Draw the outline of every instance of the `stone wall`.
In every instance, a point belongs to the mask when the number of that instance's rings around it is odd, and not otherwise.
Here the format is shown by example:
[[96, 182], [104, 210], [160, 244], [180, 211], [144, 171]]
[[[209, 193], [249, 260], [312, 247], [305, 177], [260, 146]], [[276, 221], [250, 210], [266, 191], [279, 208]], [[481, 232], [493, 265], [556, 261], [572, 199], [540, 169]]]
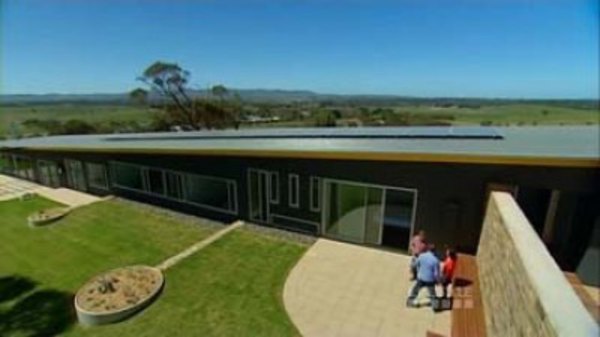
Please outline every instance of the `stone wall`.
[[599, 336], [598, 326], [586, 310], [574, 291], [511, 195], [504, 192], [493, 192], [488, 204], [477, 254], [481, 290], [488, 336], [492, 337], [527, 336]]

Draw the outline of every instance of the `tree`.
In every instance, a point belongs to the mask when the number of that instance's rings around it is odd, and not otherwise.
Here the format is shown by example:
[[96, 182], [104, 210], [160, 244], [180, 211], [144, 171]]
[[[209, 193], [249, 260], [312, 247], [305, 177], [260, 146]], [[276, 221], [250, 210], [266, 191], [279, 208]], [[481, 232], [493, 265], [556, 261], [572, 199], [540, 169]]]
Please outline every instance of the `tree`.
[[172, 101], [182, 118], [190, 127], [195, 128], [199, 127], [196, 113], [193, 107], [193, 102], [187, 93], [187, 86], [190, 75], [189, 71], [183, 69], [177, 64], [157, 61], [145, 69], [142, 75], [138, 79], [150, 86], [150, 88]]
[[141, 105], [145, 105], [147, 104], [148, 92], [147, 90], [138, 87], [129, 93], [129, 100], [135, 104]]
[[237, 125], [236, 115], [239, 110], [239, 100], [226, 100], [229, 96], [229, 90], [223, 85], [216, 85], [209, 89], [209, 94], [219, 99], [217, 103], [209, 97], [205, 98], [191, 97], [188, 85], [190, 77], [190, 72], [181, 68], [178, 64], [158, 61], [148, 67], [138, 79], [146, 84], [154, 91], [162, 95], [166, 100], [164, 107], [165, 117], [155, 118], [153, 128], [164, 129], [169, 122], [173, 126], [178, 126], [185, 129], [189, 128], [197, 130], [203, 127], [210, 129], [215, 128], [223, 128]]
[[213, 96], [218, 97], [221, 101], [225, 99], [229, 94], [229, 90], [223, 85], [219, 84], [220, 85], [216, 85], [211, 88], [210, 91]]

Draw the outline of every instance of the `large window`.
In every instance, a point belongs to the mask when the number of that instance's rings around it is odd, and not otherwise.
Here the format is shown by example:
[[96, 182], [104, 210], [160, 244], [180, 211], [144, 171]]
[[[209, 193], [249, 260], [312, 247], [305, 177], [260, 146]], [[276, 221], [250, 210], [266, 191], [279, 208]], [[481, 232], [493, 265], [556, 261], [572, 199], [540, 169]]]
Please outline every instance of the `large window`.
[[41, 184], [55, 188], [60, 186], [60, 177], [58, 164], [54, 161], [38, 160], [37, 164], [39, 176], [39, 180]]
[[34, 172], [34, 165], [33, 161], [30, 157], [24, 156], [14, 156], [15, 169], [13, 173], [20, 177], [24, 179], [34, 180], [35, 177]]
[[316, 177], [311, 177], [310, 180], [310, 207], [311, 211], [316, 211], [316, 212], [320, 211], [321, 205], [321, 182], [320, 178]]
[[139, 166], [129, 164], [119, 163], [112, 163], [113, 183], [118, 186], [139, 190], [143, 190], [143, 185], [141, 169]]
[[288, 177], [288, 194], [289, 206], [296, 208], [300, 207], [299, 206], [299, 176], [296, 174], [290, 174]]
[[216, 210], [237, 213], [237, 201], [235, 181], [223, 178], [203, 176], [153, 168], [131, 164], [112, 162], [113, 183], [117, 186], [138, 190], [140, 192]]
[[92, 163], [86, 163], [86, 167], [88, 182], [89, 187], [106, 190], [108, 189], [108, 180], [107, 176], [106, 167], [104, 164]]
[[0, 154], [0, 172], [11, 173], [13, 172], [14, 167], [13, 156], [8, 154]]
[[234, 212], [236, 207], [234, 197], [235, 193], [234, 182], [222, 179], [188, 174], [189, 175], [185, 175], [185, 197], [186, 201], [196, 204], [224, 210]]
[[179, 200], [183, 199], [182, 184], [182, 175], [178, 173], [166, 171], [168, 172], [165, 172], [166, 194], [167, 197]]

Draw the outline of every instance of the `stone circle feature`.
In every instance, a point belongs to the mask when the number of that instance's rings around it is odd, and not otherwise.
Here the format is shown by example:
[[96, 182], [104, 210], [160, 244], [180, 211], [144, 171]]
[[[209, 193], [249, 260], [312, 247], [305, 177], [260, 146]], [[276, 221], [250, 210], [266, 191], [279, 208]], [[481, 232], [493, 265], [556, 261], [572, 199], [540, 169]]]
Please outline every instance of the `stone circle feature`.
[[70, 208], [60, 207], [54, 207], [56, 208], [51, 208], [39, 211], [34, 213], [30, 215], [27, 219], [29, 226], [33, 227], [42, 226], [58, 220], [62, 218], [70, 212]]
[[164, 282], [164, 276], [159, 269], [152, 267], [139, 265], [114, 269], [93, 278], [80, 288], [75, 297], [75, 307], [79, 322], [86, 325], [94, 325], [107, 324], [124, 320], [145, 307], [159, 294]]

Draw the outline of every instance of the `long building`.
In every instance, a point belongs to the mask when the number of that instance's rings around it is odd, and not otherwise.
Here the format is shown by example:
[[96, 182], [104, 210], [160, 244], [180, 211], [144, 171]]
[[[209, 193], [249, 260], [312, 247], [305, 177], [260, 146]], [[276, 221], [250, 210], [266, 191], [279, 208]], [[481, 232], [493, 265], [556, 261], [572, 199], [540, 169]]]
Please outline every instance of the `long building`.
[[487, 197], [491, 190], [510, 191], [561, 267], [566, 270], [575, 270], [587, 247], [594, 228], [600, 221], [600, 134], [596, 126], [581, 127], [512, 127], [504, 128], [458, 127], [267, 129], [167, 133], [59, 136], [0, 141], [2, 172], [53, 187], [63, 186], [100, 195], [112, 194], [224, 221], [242, 219], [267, 226], [274, 226], [354, 243], [407, 250], [412, 233], [425, 229], [430, 240], [440, 247], [450, 245], [466, 252], [474, 252], [477, 248]]

